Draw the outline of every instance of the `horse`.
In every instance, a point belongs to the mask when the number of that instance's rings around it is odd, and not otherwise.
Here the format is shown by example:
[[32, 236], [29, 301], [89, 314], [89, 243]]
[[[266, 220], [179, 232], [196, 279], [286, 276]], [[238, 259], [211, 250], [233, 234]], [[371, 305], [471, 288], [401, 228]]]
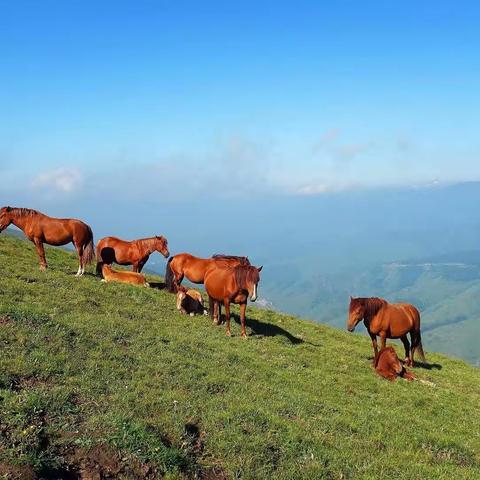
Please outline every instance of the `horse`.
[[415, 376], [411, 373], [407, 371], [401, 363], [397, 355], [395, 349], [391, 346], [382, 348], [377, 356], [374, 367], [377, 374], [391, 381], [395, 381], [398, 376], [410, 381], [414, 380]]
[[[357, 325], [362, 319], [372, 340], [372, 344], [374, 351], [374, 365], [378, 355], [377, 341], [376, 338], [379, 334], [381, 341], [381, 348], [385, 348], [387, 338], [395, 339], [400, 337], [405, 349], [405, 364], [412, 367], [414, 366], [414, 354], [417, 350], [423, 362], [425, 359], [421, 340], [420, 325], [420, 314], [416, 307], [410, 304], [403, 303], [399, 304], [390, 304], [385, 300], [377, 297], [363, 298], [356, 298], [350, 297], [349, 313], [349, 317], [347, 321], [347, 329], [352, 333]], [[407, 333], [410, 333], [411, 343], [411, 347], [407, 338]]]
[[127, 241], [114, 237], [107, 237], [103, 238], [98, 242], [96, 250], [97, 264], [97, 275], [101, 274], [103, 264], [111, 265], [114, 262], [120, 265], [132, 265], [132, 271], [140, 273], [148, 260], [150, 255], [155, 251], [161, 253], [165, 258], [169, 258], [168, 242], [166, 238], [162, 236], [157, 236], [149, 238]]
[[188, 314], [193, 317], [195, 314], [204, 315], [209, 315], [204, 306], [203, 298], [200, 292], [194, 289], [187, 289], [180, 285], [177, 295], [177, 309], [183, 314]]
[[225, 266], [250, 265], [248, 257], [234, 256], [230, 255], [216, 254], [209, 258], [199, 258], [187, 253], [181, 253], [170, 258], [167, 264], [165, 278], [166, 287], [169, 292], [174, 293], [178, 290], [178, 288], [184, 277], [193, 283], [200, 284], [204, 283], [205, 273], [212, 265], [221, 264]]
[[252, 302], [256, 301], [257, 295], [257, 287], [260, 280], [259, 274], [263, 267], [256, 267], [249, 265], [238, 265], [234, 267], [213, 267], [207, 270], [205, 277], [204, 284], [209, 298], [210, 312], [213, 323], [217, 325], [219, 324], [221, 313], [221, 304], [225, 305], [226, 335], [230, 337], [230, 303], [240, 304], [241, 336], [246, 338], [245, 321], [246, 307], [249, 295]]
[[103, 282], [114, 282], [125, 283], [134, 285], [138, 285], [146, 287], [150, 286], [143, 274], [134, 272], [126, 271], [117, 271], [112, 269], [110, 265], [104, 264], [102, 267]]
[[94, 257], [94, 250], [93, 235], [91, 227], [82, 221], [75, 219], [63, 219], [51, 217], [32, 209], [24, 208], [15, 208], [7, 206], [0, 209], [0, 233], [11, 224], [13, 224], [23, 231], [28, 239], [34, 243], [40, 262], [40, 271], [46, 270], [48, 266], [45, 255], [43, 243], [55, 246], [65, 245], [71, 242], [74, 244], [79, 257], [79, 267], [76, 276], [80, 276], [84, 273], [86, 265], [91, 263]]

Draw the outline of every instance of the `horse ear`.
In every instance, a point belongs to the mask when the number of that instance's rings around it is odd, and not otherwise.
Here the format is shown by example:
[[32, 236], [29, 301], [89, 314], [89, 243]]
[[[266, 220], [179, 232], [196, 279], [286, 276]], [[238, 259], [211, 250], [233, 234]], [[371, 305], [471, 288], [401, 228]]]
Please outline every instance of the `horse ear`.
[[6, 209], [7, 212], [11, 212], [12, 208], [13, 207], [7, 206]]
[[257, 269], [259, 273], [263, 268], [263, 265], [261, 266]]
[[353, 299], [352, 295], [350, 295], [350, 301], [354, 300]]

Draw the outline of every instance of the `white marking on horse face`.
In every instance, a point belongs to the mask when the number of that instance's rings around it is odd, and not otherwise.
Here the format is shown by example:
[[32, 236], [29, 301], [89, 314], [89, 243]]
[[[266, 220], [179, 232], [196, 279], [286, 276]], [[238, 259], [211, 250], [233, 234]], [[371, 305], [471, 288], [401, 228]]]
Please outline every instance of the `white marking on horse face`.
[[254, 284], [253, 292], [251, 296], [251, 300], [252, 302], [256, 301], [257, 297], [257, 284]]

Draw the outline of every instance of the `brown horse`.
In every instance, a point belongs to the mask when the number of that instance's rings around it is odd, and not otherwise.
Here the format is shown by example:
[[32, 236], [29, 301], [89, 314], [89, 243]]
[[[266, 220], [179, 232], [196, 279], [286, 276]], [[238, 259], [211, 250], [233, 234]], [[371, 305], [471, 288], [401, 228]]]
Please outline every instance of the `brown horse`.
[[79, 268], [76, 275], [79, 276], [83, 275], [86, 265], [92, 262], [94, 255], [94, 250], [93, 235], [90, 226], [79, 220], [73, 219], [62, 219], [50, 217], [35, 210], [24, 208], [13, 208], [8, 206], [0, 209], [0, 232], [6, 228], [12, 223], [23, 231], [28, 239], [34, 243], [40, 260], [40, 270], [44, 270], [48, 267], [45, 255], [43, 243], [56, 246], [65, 245], [72, 242], [76, 248], [79, 258]]
[[415, 376], [411, 373], [407, 371], [400, 361], [393, 346], [387, 346], [389, 347], [382, 348], [378, 354], [376, 360], [374, 367], [377, 374], [391, 381], [395, 381], [398, 376], [410, 381], [414, 380]]
[[[379, 334], [381, 341], [381, 348], [385, 348], [387, 338], [400, 338], [405, 348], [406, 364], [413, 367], [414, 365], [414, 354], [416, 350], [424, 362], [425, 360], [421, 339], [420, 328], [420, 315], [418, 310], [412, 304], [389, 304], [386, 300], [374, 297], [366, 298], [354, 298], [350, 297], [349, 316], [347, 324], [348, 331], [353, 332], [357, 324], [363, 319], [368, 332], [371, 338], [375, 356], [374, 363], [375, 364], [378, 354], [377, 342], [376, 338]], [[411, 344], [411, 349], [407, 337], [410, 332]]]
[[143, 274], [134, 272], [126, 271], [119, 271], [112, 269], [110, 265], [104, 264], [102, 267], [102, 273], [103, 277], [102, 282], [113, 282], [124, 283], [134, 285], [138, 285], [146, 287], [150, 286]]
[[239, 265], [235, 267], [223, 267], [219, 266], [208, 269], [206, 273], [204, 282], [205, 288], [209, 297], [210, 313], [214, 323], [219, 325], [221, 313], [221, 304], [225, 305], [226, 334], [230, 337], [230, 303], [240, 304], [241, 332], [242, 337], [246, 337], [245, 322], [247, 300], [249, 295], [253, 303], [257, 297], [257, 287], [260, 280], [259, 272], [262, 270], [262, 266], [258, 268], [253, 266]]
[[141, 272], [150, 255], [157, 250], [160, 253], [167, 259], [169, 255], [168, 242], [164, 236], [156, 236], [154, 237], [131, 241], [127, 241], [114, 237], [107, 237], [103, 238], [98, 242], [96, 250], [97, 262], [97, 275], [101, 274], [103, 264], [111, 265], [114, 262], [121, 265], [132, 265], [133, 272]]
[[184, 277], [193, 283], [199, 284], [204, 283], [206, 271], [213, 265], [220, 265], [232, 267], [239, 265], [250, 265], [248, 258], [244, 257], [219, 254], [214, 255], [210, 258], [202, 258], [196, 257], [187, 253], [181, 253], [170, 258], [167, 264], [165, 278], [166, 288], [172, 293], [176, 292]]

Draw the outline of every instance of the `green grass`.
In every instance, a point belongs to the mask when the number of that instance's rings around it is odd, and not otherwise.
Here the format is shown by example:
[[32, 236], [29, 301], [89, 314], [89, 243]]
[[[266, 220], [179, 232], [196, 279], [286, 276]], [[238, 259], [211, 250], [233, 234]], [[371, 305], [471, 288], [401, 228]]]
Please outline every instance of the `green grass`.
[[0, 478], [78, 478], [94, 464], [106, 478], [136, 478], [329, 479], [426, 479], [480, 479], [480, 371], [460, 361], [426, 351], [428, 360], [438, 368], [416, 368], [416, 376], [435, 385], [400, 380], [392, 384], [376, 376], [370, 366], [371, 347], [368, 338], [270, 311], [247, 308], [248, 340], [240, 339], [240, 325], [233, 323], [232, 338], [226, 338], [224, 326], [214, 327], [207, 317], [183, 317], [176, 311], [174, 296], [163, 291], [102, 283], [92, 275], [75, 279], [76, 259], [69, 252], [48, 248], [49, 271], [40, 272], [32, 243], [2, 235], [0, 239]]

